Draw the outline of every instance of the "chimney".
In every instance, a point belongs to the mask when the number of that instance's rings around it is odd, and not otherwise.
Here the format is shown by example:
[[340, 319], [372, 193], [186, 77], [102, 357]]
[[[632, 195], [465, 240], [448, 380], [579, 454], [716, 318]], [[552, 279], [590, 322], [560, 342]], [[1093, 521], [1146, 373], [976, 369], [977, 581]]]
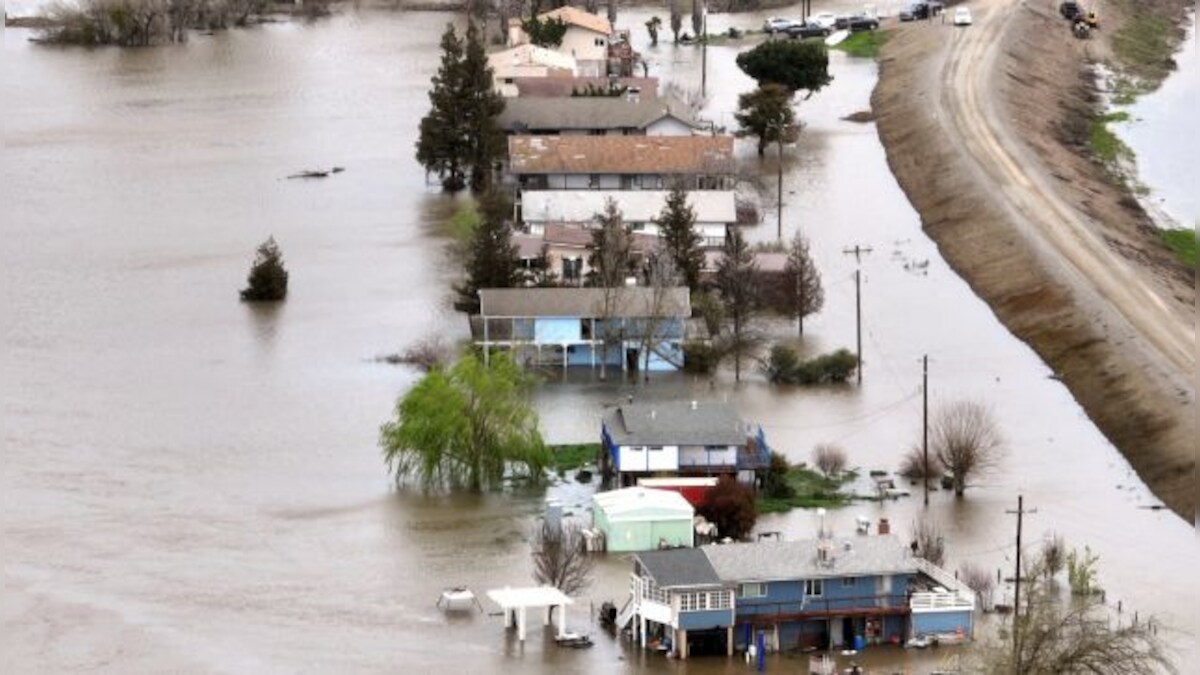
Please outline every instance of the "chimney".
[[636, 103], [640, 101], [640, 88], [632, 86], [627, 88], [627, 100]]
[[887, 518], [881, 518], [878, 525], [877, 531], [879, 535], [890, 535], [890, 526], [889, 522]]

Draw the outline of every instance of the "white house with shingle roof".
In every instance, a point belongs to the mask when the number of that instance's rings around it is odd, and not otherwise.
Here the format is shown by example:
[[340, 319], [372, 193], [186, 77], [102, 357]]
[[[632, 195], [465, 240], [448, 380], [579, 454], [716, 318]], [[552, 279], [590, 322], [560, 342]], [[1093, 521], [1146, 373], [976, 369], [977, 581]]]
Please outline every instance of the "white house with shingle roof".
[[[567, 27], [562, 40], [555, 50], [572, 57], [578, 62], [581, 76], [603, 76], [607, 74], [608, 47], [613, 31], [612, 25], [605, 17], [589, 13], [579, 8], [564, 6], [537, 16], [540, 21], [559, 20], [563, 21]], [[523, 29], [521, 19], [511, 19], [509, 23], [509, 45], [527, 44], [530, 38]]]
[[509, 136], [509, 174], [522, 190], [665, 190], [677, 183], [689, 190], [724, 190], [732, 188], [735, 168], [732, 136]]
[[497, 120], [498, 125], [509, 134], [544, 135], [606, 135], [689, 136], [700, 129], [686, 105], [670, 97], [644, 99], [627, 96], [578, 96], [550, 100], [535, 98], [510, 98]]

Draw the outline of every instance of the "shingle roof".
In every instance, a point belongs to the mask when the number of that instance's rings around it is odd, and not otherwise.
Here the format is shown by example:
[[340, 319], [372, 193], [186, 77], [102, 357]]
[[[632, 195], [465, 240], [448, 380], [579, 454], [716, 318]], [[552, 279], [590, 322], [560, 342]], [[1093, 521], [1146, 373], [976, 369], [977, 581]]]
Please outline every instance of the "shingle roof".
[[603, 89], [613, 86], [636, 88], [641, 99], [652, 99], [658, 96], [659, 79], [653, 77], [645, 78], [572, 77], [517, 77], [512, 80], [521, 98], [570, 97], [576, 91], [586, 91], [588, 87]]
[[692, 127], [697, 126], [685, 105], [673, 99], [665, 98], [651, 98], [634, 100], [621, 96], [581, 96], [564, 98], [551, 102], [534, 98], [509, 98], [497, 121], [502, 129], [516, 132], [609, 129], [643, 129], [666, 117], [673, 117]]
[[660, 588], [718, 586], [721, 582], [707, 557], [700, 549], [684, 548], [658, 551], [640, 552], [634, 556], [646, 572]]
[[732, 173], [733, 137], [729, 136], [511, 136], [509, 140], [510, 171], [515, 174], [689, 174], [694, 173], [723, 174]]
[[495, 70], [508, 66], [537, 65], [573, 71], [576, 67], [576, 61], [573, 56], [531, 44], [523, 44], [510, 48], [488, 54], [489, 66]]
[[[543, 242], [553, 245], [584, 249], [590, 249], [593, 242], [592, 230], [577, 225], [561, 223], [546, 223], [544, 227]], [[644, 253], [656, 250], [660, 244], [659, 237], [634, 231], [631, 238], [632, 250]]]
[[613, 443], [620, 446], [641, 445], [743, 445], [747, 442], [746, 426], [738, 414], [727, 404], [710, 401], [672, 401], [621, 405], [603, 418]]
[[818, 540], [774, 541], [707, 546], [701, 549], [708, 558], [718, 576], [726, 583], [910, 573], [915, 573], [918, 568], [909, 548], [893, 535], [883, 535], [833, 539], [829, 564], [818, 562]]
[[[598, 317], [604, 305], [603, 288], [518, 288], [514, 289], [483, 289], [479, 291], [482, 315], [490, 317]], [[628, 318], [646, 317], [653, 314], [653, 297], [654, 289], [646, 287], [623, 287], [614, 316]], [[689, 317], [691, 313], [689, 291], [686, 287], [668, 289], [662, 304], [666, 316]]]
[[611, 35], [613, 31], [611, 23], [605, 17], [587, 12], [571, 6], [565, 6], [557, 9], [540, 14], [539, 19], [543, 21], [556, 18], [562, 20], [565, 24], [581, 27], [607, 36]]
[[[608, 199], [613, 200], [627, 223], [646, 223], [656, 220], [663, 211], [669, 192], [660, 190], [526, 190], [521, 193], [522, 217], [525, 222], [571, 222], [580, 223], [593, 221], [597, 214], [603, 213]], [[722, 190], [696, 190], [687, 193], [687, 201], [695, 213], [697, 223], [735, 223], [737, 218], [735, 192]]]

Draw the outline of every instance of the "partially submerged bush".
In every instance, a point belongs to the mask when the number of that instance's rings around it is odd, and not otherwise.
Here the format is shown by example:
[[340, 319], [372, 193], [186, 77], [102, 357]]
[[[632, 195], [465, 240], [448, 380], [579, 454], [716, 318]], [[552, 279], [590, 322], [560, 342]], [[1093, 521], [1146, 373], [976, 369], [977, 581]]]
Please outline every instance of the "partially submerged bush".
[[926, 468], [923, 448], [914, 446], [902, 458], [898, 474], [910, 480], [918, 480], [923, 478], [940, 476], [944, 471], [935, 453], [930, 452], [928, 458], [928, 464]]
[[845, 349], [840, 349], [832, 353], [821, 355], [806, 361], [801, 361], [794, 349], [785, 345], [774, 345], [763, 369], [769, 381], [774, 383], [807, 385], [845, 382], [855, 371], [858, 365], [857, 356]]
[[757, 519], [757, 509], [754, 492], [751, 488], [730, 477], [725, 477], [706, 493], [703, 501], [697, 509], [697, 513], [709, 521], [717, 525], [719, 535], [739, 540], [745, 538], [753, 528]]
[[762, 490], [765, 497], [777, 499], [789, 499], [795, 495], [795, 490], [786, 478], [791, 468], [787, 458], [780, 453], [772, 451], [770, 455], [770, 463], [764, 476]]
[[248, 287], [240, 291], [241, 299], [245, 301], [280, 301], [286, 298], [289, 275], [283, 264], [282, 255], [273, 237], [271, 237], [258, 247], [256, 257], [248, 277]]
[[815, 446], [813, 454], [814, 464], [826, 477], [839, 474], [845, 469], [847, 462], [846, 452], [835, 444], [823, 443]]

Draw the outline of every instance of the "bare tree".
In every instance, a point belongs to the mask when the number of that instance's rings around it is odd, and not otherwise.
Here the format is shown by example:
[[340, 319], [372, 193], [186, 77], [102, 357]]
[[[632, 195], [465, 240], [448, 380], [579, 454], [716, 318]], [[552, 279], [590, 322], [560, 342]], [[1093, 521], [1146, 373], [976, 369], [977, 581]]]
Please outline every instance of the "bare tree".
[[620, 314], [624, 301], [626, 280], [630, 274], [633, 258], [631, 232], [614, 200], [610, 198], [606, 201], [604, 213], [597, 215], [598, 227], [593, 230], [592, 250], [589, 256], [590, 278], [592, 285], [602, 289], [601, 305], [597, 310], [598, 325], [597, 332], [591, 339], [600, 341], [602, 349], [600, 379], [607, 379], [607, 357], [611, 343], [622, 338], [622, 330], [615, 320]]
[[846, 468], [847, 458], [845, 451], [837, 445], [826, 443], [815, 445], [813, 453], [814, 464], [826, 477], [839, 474]]
[[995, 577], [987, 570], [970, 562], [962, 564], [959, 568], [958, 578], [975, 593], [981, 608], [985, 611], [989, 611], [993, 604], [993, 600], [995, 584]]
[[934, 520], [926, 518], [912, 522], [912, 528], [913, 532], [911, 546], [914, 555], [924, 559], [935, 565], [941, 566], [945, 560], [945, 546], [944, 537], [940, 525]]
[[902, 458], [899, 471], [900, 475], [911, 480], [926, 479], [937, 476], [942, 474], [943, 470], [936, 455], [929, 455], [928, 460], [928, 465], [926, 465], [926, 458], [922, 448], [918, 446], [912, 446]]
[[582, 532], [576, 523], [568, 523], [557, 526], [544, 521], [535, 533], [532, 553], [534, 565], [533, 578], [537, 583], [554, 587], [568, 595], [575, 595], [584, 590], [590, 585], [592, 578], [592, 559], [585, 553]]
[[934, 416], [929, 429], [931, 449], [943, 467], [951, 475], [956, 496], [962, 496], [969, 480], [995, 467], [999, 462], [1003, 446], [1003, 440], [988, 408], [980, 403], [969, 401], [958, 401], [941, 408]]
[[697, 38], [701, 37], [703, 30], [703, 14], [704, 0], [692, 0], [692, 13], [691, 20], [694, 36]]
[[734, 228], [728, 235], [717, 271], [717, 283], [731, 331], [725, 338], [722, 351], [734, 359], [735, 381], [740, 381], [741, 363], [744, 358], [753, 358], [762, 341], [753, 324], [759, 303], [758, 272], [754, 256], [738, 228]]
[[1177, 673], [1164, 641], [1158, 636], [1162, 624], [1152, 617], [1133, 622], [1113, 613], [1098, 597], [1075, 599], [1065, 605], [1060, 602], [1055, 588], [1045, 579], [1034, 581], [1028, 585], [1029, 610], [1016, 619], [1017, 640], [1015, 650], [1013, 641], [994, 639], [978, 643], [969, 671], [991, 675], [1008, 675], [1014, 672], [1030, 675], [1139, 674], [1156, 672]]
[[823, 306], [824, 296], [820, 273], [811, 258], [808, 240], [797, 231], [791, 243], [785, 267], [786, 290], [788, 294], [789, 306], [798, 323], [798, 333], [802, 338], [804, 327], [804, 317], [819, 312]]
[[[647, 285], [650, 290], [649, 304], [641, 320], [641, 354], [643, 358], [643, 379], [649, 381], [651, 355], [656, 354], [665, 359], [675, 358], [673, 355], [663, 354], [657, 348], [670, 334], [675, 326], [672, 320], [678, 309], [672, 301], [672, 291], [681, 285], [680, 275], [672, 257], [668, 252], [660, 250], [648, 256], [646, 278]], [[676, 364], [682, 368], [682, 363]]]
[[1063, 536], [1051, 533], [1043, 542], [1041, 552], [1041, 567], [1047, 578], [1052, 579], [1066, 567], [1066, 549]]
[[400, 361], [416, 366], [424, 372], [429, 372], [435, 369], [443, 367], [453, 356], [452, 351], [439, 335], [430, 335], [421, 339], [407, 348], [401, 356]]

